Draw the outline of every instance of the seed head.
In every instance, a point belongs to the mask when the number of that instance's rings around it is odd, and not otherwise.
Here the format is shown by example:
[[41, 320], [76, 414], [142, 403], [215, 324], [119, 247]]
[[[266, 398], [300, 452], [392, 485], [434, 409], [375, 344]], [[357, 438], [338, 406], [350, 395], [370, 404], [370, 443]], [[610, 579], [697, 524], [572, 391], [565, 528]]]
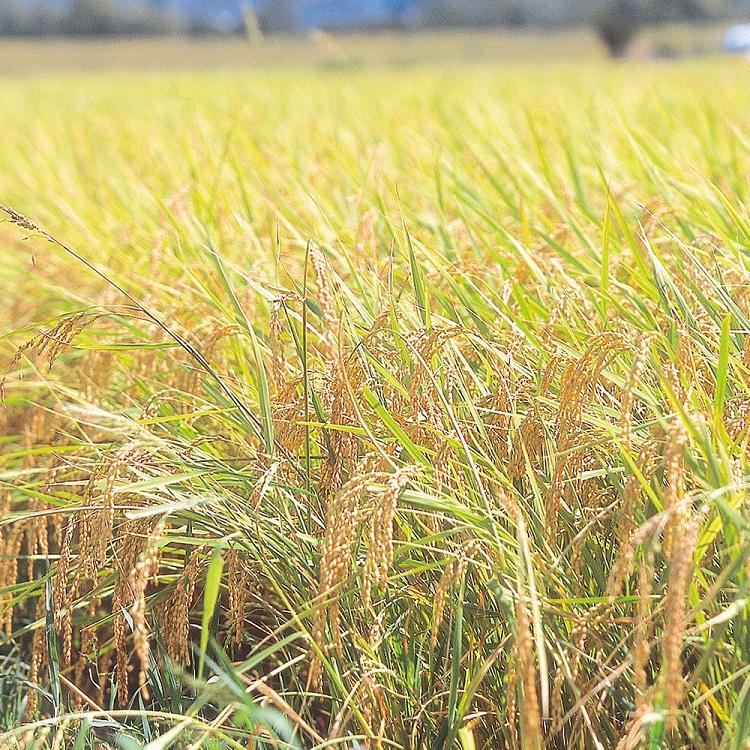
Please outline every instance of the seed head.
[[0, 204], [0, 211], [4, 212], [9, 218], [11, 222], [29, 231], [40, 232], [41, 230], [37, 225], [28, 218], [10, 206]]

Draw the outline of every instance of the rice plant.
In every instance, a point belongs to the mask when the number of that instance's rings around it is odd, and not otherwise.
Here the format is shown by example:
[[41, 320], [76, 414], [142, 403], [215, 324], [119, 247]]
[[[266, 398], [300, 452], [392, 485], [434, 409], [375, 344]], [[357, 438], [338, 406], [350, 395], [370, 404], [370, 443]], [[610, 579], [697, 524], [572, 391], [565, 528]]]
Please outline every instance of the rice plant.
[[2, 182], [0, 345], [3, 403], [0, 419], [0, 714], [2, 747], [17, 748], [513, 748], [746, 748], [750, 742], [750, 523], [748, 500], [750, 401], [749, 69], [740, 61], [642, 66], [392, 69], [34, 78], [0, 83], [5, 124], [0, 159]]

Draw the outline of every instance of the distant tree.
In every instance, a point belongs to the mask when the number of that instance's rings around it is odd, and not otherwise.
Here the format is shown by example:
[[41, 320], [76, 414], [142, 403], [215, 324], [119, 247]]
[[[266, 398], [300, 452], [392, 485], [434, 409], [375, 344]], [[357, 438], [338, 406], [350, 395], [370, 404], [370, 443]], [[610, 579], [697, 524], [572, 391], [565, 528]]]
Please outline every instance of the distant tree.
[[166, 11], [153, 8], [144, 3], [132, 3], [124, 6], [115, 0], [72, 0], [66, 14], [58, 27], [70, 35], [84, 36], [135, 35], [145, 36], [175, 33], [183, 30], [184, 26], [178, 18]]
[[35, 6], [33, 10], [29, 8], [27, 11], [27, 16], [30, 22], [30, 33], [44, 36], [53, 35], [59, 35], [63, 27], [64, 13], [63, 8], [55, 2], [49, 3], [42, 3]]
[[298, 19], [296, 9], [297, 3], [293, 0], [266, 0], [261, 5], [257, 14], [257, 18], [260, 29], [265, 33], [287, 32], [297, 29], [298, 25]]
[[595, 26], [611, 57], [621, 57], [627, 50], [640, 27], [644, 25], [663, 22], [685, 20], [692, 21], [706, 19], [710, 14], [703, 0], [608, 0], [595, 17]]
[[473, 22], [479, 26], [522, 26], [528, 21], [528, 15], [526, 9], [526, 3], [519, 0], [475, 0], [474, 7]]
[[712, 4], [706, 0], [661, 0], [649, 3], [649, 19], [657, 22], [664, 21], [695, 21], [704, 20], [712, 15]]
[[80, 36], [103, 35], [109, 35], [117, 33], [119, 26], [119, 14], [118, 7], [113, 0], [72, 0], [67, 18], [67, 31], [72, 35]]
[[505, 3], [502, 13], [501, 22], [505, 25], [511, 27], [521, 27], [529, 25], [532, 19], [532, 16], [526, 3], [521, 0], [515, 2], [509, 2]]
[[473, 26], [478, 27], [501, 26], [519, 26], [527, 24], [531, 19], [528, 0], [423, 0], [420, 4], [422, 20], [424, 25], [436, 27], [449, 26]]
[[55, 34], [61, 33], [64, 14], [60, 6], [41, 3], [32, 6], [22, 0], [0, 0], [0, 36], [35, 36]]
[[0, 0], [0, 34], [7, 36], [15, 36], [23, 33], [25, 10], [22, 4], [17, 0]]
[[174, 34], [184, 30], [184, 23], [173, 13], [166, 9], [153, 8], [144, 3], [129, 5], [122, 9], [118, 21], [118, 33], [136, 36], [148, 36]]
[[626, 52], [637, 32], [641, 20], [638, 6], [634, 0], [609, 0], [599, 13], [596, 20], [596, 29], [610, 56], [615, 57], [621, 57]]
[[423, 24], [429, 26], [442, 26], [450, 24], [450, 4], [449, 0], [422, 0], [421, 4], [421, 19]]

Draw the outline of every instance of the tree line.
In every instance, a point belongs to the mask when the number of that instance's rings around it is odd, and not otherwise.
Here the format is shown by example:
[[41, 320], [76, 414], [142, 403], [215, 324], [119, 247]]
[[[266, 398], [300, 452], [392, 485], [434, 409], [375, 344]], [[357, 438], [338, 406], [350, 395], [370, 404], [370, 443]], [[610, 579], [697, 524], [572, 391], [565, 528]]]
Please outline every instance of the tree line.
[[[411, 26], [440, 27], [472, 26], [481, 27], [551, 27], [586, 23], [594, 26], [612, 54], [621, 54], [641, 26], [673, 20], [699, 20], [734, 14], [741, 0], [420, 0], [416, 3], [417, 13], [408, 19]], [[168, 9], [153, 7], [144, 1], [123, 3], [116, 0], [72, 0], [68, 4], [37, 2], [31, 3], [20, 0], [0, 0], [0, 36], [36, 36], [69, 35], [77, 36], [195, 34], [244, 32], [244, 23], [240, 20], [235, 27], [217, 27], [208, 20], [187, 19]], [[265, 32], [290, 32], [296, 30], [296, 0], [266, 0], [259, 5], [252, 23]]]
[[[428, 27], [535, 27], [550, 28], [574, 25], [592, 25], [612, 56], [623, 55], [633, 38], [642, 27], [661, 23], [685, 21], [696, 22], [739, 16], [750, 11], [750, 0], [419, 0], [416, 25]], [[266, 0], [259, 16], [260, 28], [281, 31], [294, 29], [296, 0]]]
[[198, 34], [215, 33], [220, 30], [210, 23], [186, 19], [174, 12], [165, 9], [152, 7], [145, 3], [120, 3], [115, 0], [73, 0], [65, 5], [46, 3], [29, 3], [22, 0], [0, 0], [0, 36], [33, 37], [52, 36], [150, 36], [189, 33]]

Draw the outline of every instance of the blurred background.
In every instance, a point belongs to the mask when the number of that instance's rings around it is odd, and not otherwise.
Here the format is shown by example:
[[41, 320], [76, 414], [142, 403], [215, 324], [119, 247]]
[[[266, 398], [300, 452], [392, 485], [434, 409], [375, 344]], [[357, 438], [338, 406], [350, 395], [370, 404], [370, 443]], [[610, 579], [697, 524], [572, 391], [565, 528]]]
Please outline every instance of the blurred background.
[[295, 62], [340, 65], [387, 63], [449, 62], [453, 60], [549, 60], [594, 57], [653, 59], [750, 52], [750, 0], [0, 0], [0, 71], [7, 72], [50, 68], [140, 68], [229, 67]]

